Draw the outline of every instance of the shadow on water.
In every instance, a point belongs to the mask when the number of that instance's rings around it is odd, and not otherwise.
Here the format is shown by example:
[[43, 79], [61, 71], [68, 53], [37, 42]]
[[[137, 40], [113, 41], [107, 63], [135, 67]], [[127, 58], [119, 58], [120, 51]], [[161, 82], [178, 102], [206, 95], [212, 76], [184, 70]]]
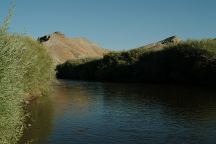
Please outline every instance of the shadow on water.
[[32, 121], [32, 126], [27, 129], [22, 140], [25, 142], [33, 139], [35, 144], [40, 143], [40, 144], [77, 143], [127, 143], [180, 143], [216, 143], [215, 137], [216, 135], [216, 92], [215, 88], [186, 86], [158, 85], [128, 84], [102, 83], [83, 82], [67, 81], [60, 81], [58, 85], [54, 86], [55, 89], [51, 95], [47, 97], [41, 98], [32, 103], [29, 109]]
[[[145, 122], [146, 126], [139, 125], [144, 129], [148, 129], [146, 132], [150, 133], [144, 135], [149, 138], [141, 139], [147, 143], [204, 143], [215, 143], [216, 129], [216, 90], [213, 88], [195, 86], [165, 85], [152, 85], [130, 84], [119, 84], [103, 84], [104, 93], [108, 93], [108, 96], [104, 97], [104, 101], [109, 105], [115, 106], [114, 102], [115, 100], [117, 106], [121, 105], [120, 107], [127, 111], [127, 114], [133, 113], [133, 118], [130, 117], [129, 119], [140, 119], [140, 117], [147, 117], [147, 120]], [[134, 115], [138, 110], [141, 114]]]
[[39, 143], [47, 139], [52, 130], [53, 109], [53, 105], [51, 101], [48, 97], [43, 97], [31, 102], [32, 103], [28, 106], [27, 107], [27, 112], [29, 116], [27, 118], [26, 123], [26, 127], [27, 127], [24, 132], [24, 136], [21, 139], [20, 144], [27, 143], [32, 143], [32, 142], [40, 144]]
[[184, 118], [187, 113], [189, 117], [196, 117], [200, 115], [200, 117], [207, 117], [211, 116], [211, 110], [215, 111], [216, 105], [216, 90], [213, 88], [193, 86], [183, 86], [177, 85], [179, 86], [165, 85], [152, 85], [130, 84], [109, 84], [103, 84], [103, 90], [110, 96], [104, 97], [106, 102], [111, 102], [113, 105], [113, 101], [120, 99], [121, 102], [127, 105], [127, 103], [136, 105], [138, 104], [145, 105], [160, 106], [160, 109], [168, 113], [172, 113], [171, 116], [175, 115], [180, 118]]

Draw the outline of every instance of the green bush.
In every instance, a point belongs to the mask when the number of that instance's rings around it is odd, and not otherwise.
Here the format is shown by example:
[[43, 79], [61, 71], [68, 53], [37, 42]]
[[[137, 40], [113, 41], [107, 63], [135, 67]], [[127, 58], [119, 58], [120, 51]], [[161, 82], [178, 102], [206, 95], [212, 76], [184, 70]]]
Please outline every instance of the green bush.
[[99, 61], [98, 59], [94, 59], [90, 58], [91, 59], [86, 58], [84, 59], [70, 60], [61, 65], [58, 65], [56, 68], [57, 71], [61, 69], [65, 73], [58, 73], [57, 76], [58, 78], [71, 79], [79, 79], [94, 80], [95, 76], [94, 71], [95, 73], [95, 69], [97, 69], [98, 61]]
[[198, 41], [194, 40], [192, 41], [188, 41], [175, 45], [171, 45], [166, 47], [160, 51], [147, 53], [142, 55], [139, 60], [135, 66], [136, 70], [136, 76], [137, 80], [143, 81], [164, 82], [181, 82], [185, 83], [186, 82], [193, 83], [206, 84], [213, 83], [215, 78], [215, 73], [216, 73], [214, 65], [216, 64], [215, 58], [216, 54], [215, 52], [216, 48], [216, 41], [212, 40], [204, 40]]
[[[85, 63], [81, 63], [74, 65], [75, 62], [71, 63], [69, 61], [57, 67], [57, 77], [59, 78], [88, 80], [89, 75], [89, 71], [91, 71], [91, 80], [102, 81], [116, 81], [139, 82], [168, 82], [187, 83], [210, 84], [214, 84], [216, 77], [216, 41], [211, 39], [207, 40], [190, 40], [176, 44], [171, 44], [161, 48], [147, 47], [136, 49], [130, 51], [118, 52], [113, 52], [106, 55], [102, 59], [98, 60], [94, 60], [90, 62]], [[82, 73], [82, 75], [78, 74]]]
[[40, 44], [36, 41], [28, 37], [19, 35], [12, 34], [8, 34], [7, 31], [11, 14], [7, 17], [4, 23], [0, 29], [0, 115], [0, 144], [12, 144], [17, 142], [22, 134], [23, 128], [24, 128], [23, 124], [25, 117], [23, 106], [24, 99], [28, 98], [26, 97], [37, 95], [47, 91], [49, 85], [54, 75], [52, 61], [47, 53], [45, 48]]

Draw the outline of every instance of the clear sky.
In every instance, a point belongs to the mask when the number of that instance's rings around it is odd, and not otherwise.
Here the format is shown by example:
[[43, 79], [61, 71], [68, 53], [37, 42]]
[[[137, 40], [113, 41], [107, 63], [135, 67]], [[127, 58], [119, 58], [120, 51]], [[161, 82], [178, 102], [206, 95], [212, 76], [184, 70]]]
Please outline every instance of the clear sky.
[[[192, 39], [209, 38], [216, 38], [216, 0], [16, 0], [16, 5], [15, 14], [9, 31], [16, 32], [23, 32], [36, 38], [43, 35], [58, 31], [62, 32], [70, 37], [85, 37], [100, 45], [105, 48], [119, 50], [133, 48], [157, 41], [173, 35], [176, 35], [183, 39], [194, 38]], [[5, 16], [10, 5], [10, 0], [0, 0], [0, 20], [2, 23], [2, 18]]]

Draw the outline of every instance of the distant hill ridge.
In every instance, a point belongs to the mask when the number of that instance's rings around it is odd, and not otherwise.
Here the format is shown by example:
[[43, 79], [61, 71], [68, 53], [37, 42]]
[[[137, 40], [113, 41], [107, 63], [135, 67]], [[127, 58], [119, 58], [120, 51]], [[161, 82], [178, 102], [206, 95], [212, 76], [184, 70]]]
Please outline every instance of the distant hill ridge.
[[182, 42], [182, 40], [176, 36], [173, 36], [169, 37], [165, 39], [158, 42], [153, 43], [143, 46], [142, 46], [137, 49], [148, 48], [162, 48], [170, 44], [177, 44], [181, 42]]
[[47, 47], [48, 51], [53, 58], [55, 63], [58, 64], [64, 63], [66, 61], [70, 59], [90, 58], [99, 58], [103, 56], [104, 54], [108, 52], [108, 50], [102, 48], [96, 44], [84, 38], [69, 38], [60, 32], [55, 32], [51, 34], [43, 36], [38, 38], [39, 43], [40, 42]]

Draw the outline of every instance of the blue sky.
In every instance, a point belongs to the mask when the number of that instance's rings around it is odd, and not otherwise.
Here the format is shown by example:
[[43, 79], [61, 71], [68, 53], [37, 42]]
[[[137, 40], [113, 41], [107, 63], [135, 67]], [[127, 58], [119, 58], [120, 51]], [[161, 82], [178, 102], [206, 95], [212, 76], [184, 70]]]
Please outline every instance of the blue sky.
[[[15, 14], [11, 24], [10, 31], [13, 32], [19, 32], [28, 34], [36, 38], [43, 35], [58, 31], [65, 33], [68, 37], [85, 37], [100, 45], [105, 48], [117, 50], [128, 49], [137, 47], [160, 40], [173, 35], [176, 35], [183, 39], [194, 38], [192, 39], [209, 38], [216, 38], [216, 20], [215, 16], [216, 12], [216, 0], [16, 0], [16, 5]], [[7, 13], [10, 4], [10, 0], [0, 0], [0, 21], [2, 22], [3, 18]]]

